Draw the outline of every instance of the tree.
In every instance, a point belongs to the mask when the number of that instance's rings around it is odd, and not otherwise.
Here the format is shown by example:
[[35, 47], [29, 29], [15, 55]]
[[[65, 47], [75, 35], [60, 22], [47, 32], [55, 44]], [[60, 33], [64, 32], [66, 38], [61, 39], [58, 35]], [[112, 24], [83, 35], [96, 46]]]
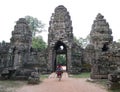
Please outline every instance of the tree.
[[78, 40], [75, 36], [74, 38], [74, 41], [79, 45], [84, 48], [89, 44], [90, 35], [89, 37], [89, 35], [85, 38], [80, 37]]
[[41, 50], [45, 50], [47, 46], [46, 44], [43, 40], [42, 36], [37, 36], [39, 37], [33, 37], [32, 43], [32, 47], [37, 49], [41, 51]]
[[45, 31], [44, 26], [46, 25], [44, 24], [39, 20], [38, 19], [31, 16], [25, 16], [25, 18], [28, 22], [31, 30], [32, 32], [32, 36], [35, 37], [36, 35], [36, 33], [42, 33], [40, 32]]
[[117, 42], [120, 43], [120, 39], [119, 38]]
[[1, 43], [3, 47], [4, 46], [5, 46], [7, 42], [6, 43], [3, 39]]
[[3, 40], [2, 43], [3, 44], [7, 43]]
[[84, 49], [87, 45], [87, 39], [85, 37], [85, 39], [81, 37], [79, 38], [79, 42]]
[[27, 21], [32, 32], [32, 47], [37, 49], [41, 51], [42, 50], [46, 49], [47, 46], [42, 37], [43, 36], [36, 36], [36, 34], [40, 33], [44, 31], [45, 31], [44, 26], [46, 25], [44, 24], [39, 20], [38, 19], [31, 16], [25, 16], [25, 18]]
[[63, 54], [59, 54], [61, 55], [57, 55], [57, 64], [64, 65], [66, 65], [66, 56]]
[[81, 46], [81, 43], [79, 43], [79, 39], [77, 39], [74, 35], [74, 42]]

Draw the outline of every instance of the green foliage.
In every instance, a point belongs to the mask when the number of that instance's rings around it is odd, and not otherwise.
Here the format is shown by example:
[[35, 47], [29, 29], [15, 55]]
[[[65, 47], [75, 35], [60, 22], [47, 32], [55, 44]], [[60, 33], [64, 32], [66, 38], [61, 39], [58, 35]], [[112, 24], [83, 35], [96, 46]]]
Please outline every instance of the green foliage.
[[27, 81], [20, 81], [6, 80], [2, 80], [4, 81], [0, 81], [0, 92], [15, 92], [17, 88], [21, 87], [27, 84]]
[[74, 42], [81, 46], [81, 42], [80, 44], [79, 41], [74, 35]]
[[3, 44], [7, 43], [3, 40], [2, 43]]
[[2, 44], [3, 45], [7, 44], [6, 43], [3, 39]]
[[31, 29], [32, 33], [32, 47], [37, 49], [41, 51], [42, 50], [46, 49], [47, 46], [42, 37], [43, 36], [36, 36], [37, 33], [41, 33], [41, 32], [45, 31], [44, 26], [46, 25], [44, 24], [39, 20], [38, 19], [31, 16], [25, 16], [25, 19], [28, 21], [30, 29]]
[[39, 36], [37, 37], [33, 37], [32, 42], [32, 47], [37, 49], [41, 51], [41, 50], [45, 50], [47, 46], [42, 37], [43, 36]]
[[49, 77], [49, 75], [47, 74], [41, 74], [40, 77], [41, 81]]
[[90, 39], [89, 35], [85, 38], [80, 37], [78, 40], [75, 36], [74, 38], [74, 42], [75, 42], [80, 46], [84, 48], [88, 45], [86, 44], [89, 44], [89, 39]]
[[66, 59], [65, 55], [59, 54], [61, 55], [57, 55], [57, 64], [66, 65]]
[[89, 78], [90, 76], [90, 72], [82, 72], [84, 73], [70, 75], [72, 78]]
[[115, 89], [113, 90], [109, 90], [109, 92], [120, 92], [120, 89]]
[[36, 35], [36, 33], [42, 33], [40, 32], [45, 31], [44, 26], [46, 25], [44, 24], [39, 20], [38, 19], [31, 16], [25, 16], [25, 19], [28, 21], [29, 25], [30, 28], [32, 32], [32, 36], [35, 37]]
[[120, 40], [119, 38], [117, 42], [119, 42], [120, 44]]
[[85, 39], [81, 37], [79, 38], [79, 42], [83, 48], [86, 47], [87, 43], [87, 39], [85, 37]]
[[[106, 88], [107, 88], [107, 85], [108, 79], [95, 79], [97, 80], [93, 80], [95, 81], [91, 83], [95, 83], [101, 85]], [[120, 92], [120, 89], [115, 89], [113, 90], [108, 90], [108, 92]]]

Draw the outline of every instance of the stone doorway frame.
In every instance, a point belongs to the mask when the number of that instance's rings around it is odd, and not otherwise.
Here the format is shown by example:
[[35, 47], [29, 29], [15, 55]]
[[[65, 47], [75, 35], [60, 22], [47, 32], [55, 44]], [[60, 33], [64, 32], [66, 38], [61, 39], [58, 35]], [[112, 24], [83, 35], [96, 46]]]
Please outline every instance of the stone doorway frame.
[[[67, 70], [67, 46], [61, 41], [57, 41], [54, 46], [54, 54], [53, 58], [54, 56], [52, 64], [53, 71], [56, 71], [57, 63], [57, 55], [64, 54], [66, 58], [66, 72]], [[62, 46], [63, 46], [63, 49], [59, 48]]]
[[[54, 45], [51, 47], [49, 47], [48, 51], [49, 49], [48, 54], [48, 69], [52, 72], [56, 71], [55, 70], [55, 62], [56, 64], [55, 60], [58, 53], [56, 52], [56, 48], [60, 46], [61, 45], [63, 45], [66, 51], [61, 53], [66, 55], [66, 71], [69, 72], [71, 64], [71, 51], [70, 47], [65, 44], [64, 41], [58, 41], [60, 40], [56, 41]], [[57, 45], [58, 45], [58, 46], [57, 47]]]

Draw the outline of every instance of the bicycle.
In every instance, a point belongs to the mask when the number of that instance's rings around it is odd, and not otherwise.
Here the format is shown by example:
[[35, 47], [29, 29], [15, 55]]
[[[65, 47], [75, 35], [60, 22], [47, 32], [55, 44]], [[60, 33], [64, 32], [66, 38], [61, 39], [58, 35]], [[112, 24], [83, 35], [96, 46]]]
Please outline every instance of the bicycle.
[[57, 71], [57, 77], [59, 81], [61, 81], [62, 75], [63, 72], [61, 71]]

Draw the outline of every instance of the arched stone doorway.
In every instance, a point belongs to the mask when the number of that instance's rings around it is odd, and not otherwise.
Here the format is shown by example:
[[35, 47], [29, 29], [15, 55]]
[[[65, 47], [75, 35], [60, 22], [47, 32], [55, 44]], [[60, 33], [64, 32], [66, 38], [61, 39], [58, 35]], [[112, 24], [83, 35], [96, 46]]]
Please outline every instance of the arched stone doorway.
[[[57, 57], [62, 54], [66, 59], [66, 64], [67, 70], [69, 73], [71, 66], [71, 50], [73, 41], [72, 24], [71, 18], [68, 11], [67, 10], [64, 6], [61, 5], [55, 8], [55, 12], [52, 15], [49, 23], [49, 27], [48, 32], [49, 30], [48, 37], [48, 70], [50, 71], [54, 71], [56, 70], [57, 62], [58, 64], [58, 59]], [[64, 48], [62, 49], [61, 50], [61, 45]]]
[[58, 66], [59, 64], [63, 66], [66, 66], [66, 71], [67, 69], [67, 50], [66, 46], [63, 42], [59, 41], [57, 42], [56, 43], [54, 47], [55, 52], [54, 56], [55, 55], [54, 59], [55, 58], [53, 62], [53, 66], [52, 64], [54, 71], [56, 71], [57, 64]]
[[[61, 6], [56, 7], [54, 11], [54, 13], [52, 13], [51, 20], [50, 18], [48, 33], [49, 31], [48, 36], [48, 64], [47, 62], [48, 66], [48, 71], [52, 72], [55, 71], [58, 61], [58, 58], [57, 58], [60, 54], [64, 55], [64, 56], [66, 59], [66, 65], [65, 63], [67, 70], [67, 72], [72, 73], [77, 73], [81, 71], [82, 57], [83, 51], [82, 53], [82, 49], [79, 45], [78, 46], [74, 40], [73, 32], [72, 21], [68, 11], [67, 10], [63, 5], [59, 5]], [[63, 49], [64, 50], [59, 50], [59, 49], [62, 45]]]

